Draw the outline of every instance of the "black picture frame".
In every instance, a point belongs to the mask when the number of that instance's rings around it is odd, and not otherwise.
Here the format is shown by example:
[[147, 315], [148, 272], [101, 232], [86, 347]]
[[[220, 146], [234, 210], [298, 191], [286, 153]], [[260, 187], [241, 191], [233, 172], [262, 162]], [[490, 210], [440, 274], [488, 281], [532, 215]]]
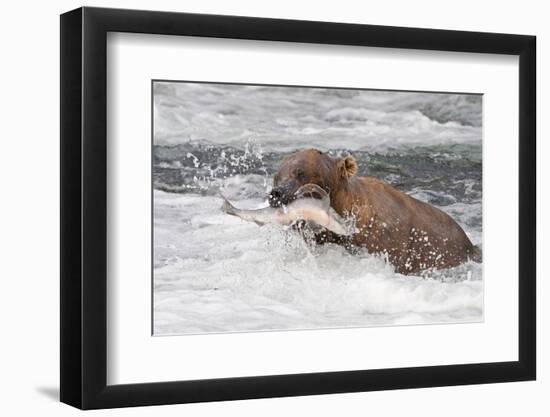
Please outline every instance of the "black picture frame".
[[[536, 38], [532, 36], [288, 20], [227, 16], [94, 8], [83, 7], [61, 15], [61, 286], [61, 371], [60, 375], [61, 401], [82, 409], [89, 409], [322, 394], [532, 380], [536, 378], [536, 54]], [[519, 56], [519, 294], [519, 361], [402, 368], [264, 376], [120, 385], [107, 385], [107, 261], [107, 182], [106, 41], [108, 32], [121, 32], [277, 41], [514, 55]]]

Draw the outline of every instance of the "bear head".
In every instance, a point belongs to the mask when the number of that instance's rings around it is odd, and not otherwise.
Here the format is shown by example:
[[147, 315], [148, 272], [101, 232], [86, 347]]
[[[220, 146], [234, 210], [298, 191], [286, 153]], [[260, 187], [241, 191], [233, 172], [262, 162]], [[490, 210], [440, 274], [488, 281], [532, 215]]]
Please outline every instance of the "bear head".
[[357, 171], [357, 164], [352, 156], [347, 156], [340, 158], [333, 158], [326, 154], [316, 149], [307, 149], [295, 153], [285, 157], [273, 179], [273, 187], [268, 197], [269, 203], [273, 207], [277, 207], [288, 204], [296, 198], [296, 191], [302, 186], [306, 184], [316, 184], [330, 194], [330, 193], [345, 185], [350, 178], [354, 176]]

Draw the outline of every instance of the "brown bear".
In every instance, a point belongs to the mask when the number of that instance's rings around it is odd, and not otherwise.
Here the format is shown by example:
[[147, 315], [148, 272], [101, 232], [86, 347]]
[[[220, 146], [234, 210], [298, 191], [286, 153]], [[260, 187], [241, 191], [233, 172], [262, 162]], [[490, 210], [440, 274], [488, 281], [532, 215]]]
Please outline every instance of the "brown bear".
[[271, 206], [276, 207], [294, 200], [296, 190], [302, 185], [310, 183], [316, 184], [329, 193], [331, 207], [344, 218], [354, 217], [357, 232], [350, 237], [340, 236], [328, 231], [315, 234], [315, 239], [318, 243], [331, 242], [344, 245], [349, 249], [364, 247], [370, 253], [383, 255], [395, 267], [397, 272], [407, 274], [417, 273], [424, 270], [449, 268], [470, 260], [481, 262], [481, 250], [473, 245], [463, 230], [449, 215], [427, 203], [418, 200], [375, 178], [356, 176], [357, 165], [353, 157], [334, 158], [316, 149], [307, 149], [285, 157], [273, 179], [273, 187], [268, 198]]

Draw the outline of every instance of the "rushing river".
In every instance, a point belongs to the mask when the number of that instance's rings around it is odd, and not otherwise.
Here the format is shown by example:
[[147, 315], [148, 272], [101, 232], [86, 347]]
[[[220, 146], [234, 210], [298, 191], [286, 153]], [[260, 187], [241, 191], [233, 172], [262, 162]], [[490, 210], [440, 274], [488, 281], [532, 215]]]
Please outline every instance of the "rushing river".
[[154, 213], [154, 335], [213, 332], [300, 329], [354, 326], [471, 322], [483, 320], [482, 264], [468, 263], [452, 269], [409, 276], [398, 275], [382, 258], [363, 253], [352, 255], [336, 245], [310, 247], [292, 231], [273, 225], [260, 227], [221, 213], [221, 193], [243, 208], [263, 206], [275, 172], [283, 157], [297, 150], [314, 147], [336, 156], [351, 153], [358, 163], [358, 175], [374, 176], [417, 198], [440, 208], [452, 216], [464, 229], [474, 244], [482, 245], [482, 193], [481, 96], [419, 93], [156, 82], [154, 88], [154, 136], [153, 159]]

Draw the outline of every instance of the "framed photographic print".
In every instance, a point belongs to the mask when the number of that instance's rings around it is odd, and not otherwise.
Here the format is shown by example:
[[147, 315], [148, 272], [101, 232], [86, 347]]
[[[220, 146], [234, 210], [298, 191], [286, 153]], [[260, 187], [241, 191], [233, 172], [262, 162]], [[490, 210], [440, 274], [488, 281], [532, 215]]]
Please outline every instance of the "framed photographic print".
[[85, 409], [531, 380], [536, 376], [535, 257], [535, 37], [526, 36], [228, 16], [90, 8], [82, 8], [61, 15], [61, 401]]

